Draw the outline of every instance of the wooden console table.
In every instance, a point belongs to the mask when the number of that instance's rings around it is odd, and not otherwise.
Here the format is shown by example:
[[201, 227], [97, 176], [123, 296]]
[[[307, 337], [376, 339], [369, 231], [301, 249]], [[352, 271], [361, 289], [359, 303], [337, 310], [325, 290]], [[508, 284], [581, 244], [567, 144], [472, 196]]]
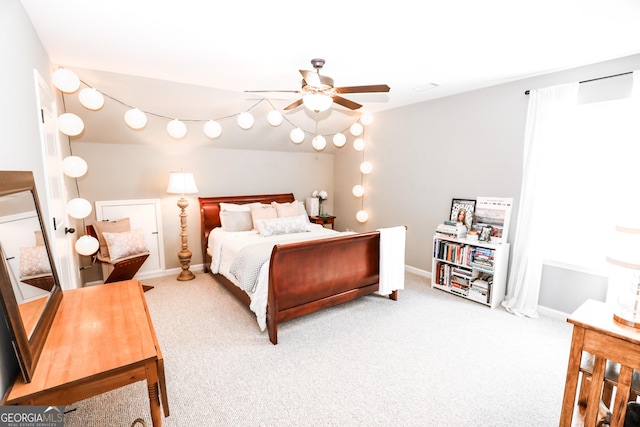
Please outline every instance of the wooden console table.
[[62, 301], [54, 320], [35, 370], [32, 382], [26, 384], [20, 374], [4, 396], [2, 405], [67, 405], [135, 382], [146, 380], [153, 426], [157, 427], [162, 425], [161, 400], [165, 418], [169, 415], [163, 359], [140, 283], [136, 279], [114, 283], [64, 291]]
[[623, 427], [633, 371], [640, 370], [640, 330], [620, 324], [614, 321], [612, 308], [603, 302], [588, 300], [566, 320], [574, 325], [560, 423], [560, 427], [571, 427], [574, 413], [576, 393], [578, 385], [582, 352], [585, 351], [595, 356], [592, 379], [587, 398], [584, 420], [584, 426], [595, 426], [600, 402], [606, 364], [607, 360], [621, 364], [615, 400], [611, 409], [612, 416], [610, 426], [615, 427]]

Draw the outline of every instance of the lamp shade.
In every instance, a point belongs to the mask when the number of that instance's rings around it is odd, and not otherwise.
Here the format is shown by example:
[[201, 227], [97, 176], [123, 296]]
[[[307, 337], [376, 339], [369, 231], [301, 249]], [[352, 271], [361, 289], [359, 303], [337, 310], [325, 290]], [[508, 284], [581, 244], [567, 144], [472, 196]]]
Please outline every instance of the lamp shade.
[[636, 270], [640, 270], [640, 229], [623, 226], [616, 226], [608, 248], [608, 253], [606, 257], [606, 261], [612, 264], [622, 267]]
[[317, 112], [322, 112], [327, 110], [332, 106], [333, 100], [330, 96], [316, 93], [308, 94], [303, 97], [303, 103], [305, 107], [312, 111]]
[[193, 173], [177, 172], [173, 172], [170, 174], [169, 185], [168, 183], [167, 193], [176, 194], [193, 194], [198, 192]]

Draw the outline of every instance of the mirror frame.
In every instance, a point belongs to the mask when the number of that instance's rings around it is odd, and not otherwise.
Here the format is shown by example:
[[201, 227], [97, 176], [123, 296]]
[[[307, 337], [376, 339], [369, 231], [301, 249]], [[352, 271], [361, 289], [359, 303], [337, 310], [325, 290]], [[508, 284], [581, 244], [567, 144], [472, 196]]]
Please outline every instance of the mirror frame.
[[0, 250], [2, 257], [0, 264], [0, 296], [12, 342], [25, 383], [30, 383], [45, 342], [63, 296], [51, 250], [50, 243], [43, 218], [33, 175], [31, 171], [0, 171], [0, 197], [26, 191], [30, 191], [33, 195], [34, 203], [51, 267], [54, 283], [51, 293], [38, 321], [30, 337], [27, 333], [21, 317], [8, 270], [4, 252]]

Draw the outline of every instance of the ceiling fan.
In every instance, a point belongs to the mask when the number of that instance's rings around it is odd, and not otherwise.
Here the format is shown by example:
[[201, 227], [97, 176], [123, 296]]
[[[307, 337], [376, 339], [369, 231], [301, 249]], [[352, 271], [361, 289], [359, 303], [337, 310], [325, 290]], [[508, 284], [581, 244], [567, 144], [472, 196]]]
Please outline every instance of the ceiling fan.
[[[264, 92], [290, 92], [304, 94], [301, 98], [284, 108], [284, 110], [292, 110], [303, 104], [307, 105], [312, 110], [317, 111], [323, 111], [329, 108], [333, 102], [353, 110], [360, 109], [362, 105], [341, 96], [341, 94], [378, 92], [390, 92], [390, 87], [385, 84], [360, 86], [340, 87], [334, 87], [334, 80], [327, 76], [321, 75], [320, 71], [325, 64], [325, 60], [320, 58], [311, 59], [311, 63], [316, 71], [304, 70], [298, 70], [303, 77], [301, 90], [294, 91], [290, 90], [252, 90], [244, 91], [253, 93]], [[320, 103], [311, 106], [313, 100]]]

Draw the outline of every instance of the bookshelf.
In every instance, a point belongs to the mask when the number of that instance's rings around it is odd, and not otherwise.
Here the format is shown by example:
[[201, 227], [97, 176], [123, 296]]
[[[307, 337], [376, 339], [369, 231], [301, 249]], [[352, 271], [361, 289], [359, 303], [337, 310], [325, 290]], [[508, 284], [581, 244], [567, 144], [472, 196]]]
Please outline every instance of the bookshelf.
[[497, 307], [503, 300], [506, 292], [507, 271], [509, 252], [509, 244], [485, 242], [463, 238], [443, 237], [436, 235], [433, 239], [433, 251], [431, 287], [445, 291], [463, 298], [468, 299], [493, 308]]

